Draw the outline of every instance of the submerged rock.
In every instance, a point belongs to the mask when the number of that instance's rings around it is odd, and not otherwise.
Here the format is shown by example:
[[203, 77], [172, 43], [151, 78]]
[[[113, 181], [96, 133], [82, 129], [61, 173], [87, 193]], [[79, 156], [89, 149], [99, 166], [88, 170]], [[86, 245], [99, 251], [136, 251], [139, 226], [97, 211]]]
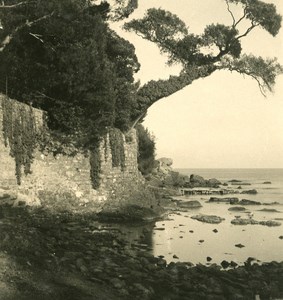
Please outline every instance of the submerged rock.
[[244, 211], [247, 209], [245, 207], [239, 206], [234, 206], [236, 207], [231, 207], [227, 210], [232, 211]]
[[253, 189], [251, 190], [246, 190], [241, 192], [241, 194], [254, 194], [252, 195], [257, 194], [257, 190]]
[[260, 202], [246, 199], [243, 199], [237, 204], [242, 205], [261, 205], [261, 204]]
[[202, 207], [201, 203], [198, 201], [182, 201], [178, 203], [178, 206], [182, 208], [197, 208]]
[[257, 221], [253, 219], [249, 219], [237, 218], [238, 219], [233, 219], [231, 222], [231, 224], [236, 225], [262, 225], [271, 227], [276, 226], [281, 226], [281, 223], [276, 221], [271, 220], [265, 221]]
[[218, 224], [222, 222], [224, 219], [225, 221], [225, 219], [215, 215], [194, 215], [196, 216], [192, 216], [191, 218], [199, 221], [202, 222], [214, 224]]
[[264, 208], [258, 211], [269, 212], [281, 212], [276, 209], [275, 209]]
[[236, 244], [235, 247], [241, 248], [246, 247], [240, 243], [238, 244]]
[[212, 203], [224, 203], [235, 204], [239, 202], [239, 199], [235, 197], [217, 198], [219, 197], [210, 197], [209, 201], [207, 202]]
[[262, 225], [268, 226], [270, 227], [277, 226], [281, 226], [281, 223], [276, 221], [270, 220], [268, 221], [260, 221], [259, 224]]
[[259, 221], [257, 221], [253, 219], [252, 219], [237, 218], [232, 220], [231, 219], [231, 224], [236, 225], [254, 225], [259, 224]]

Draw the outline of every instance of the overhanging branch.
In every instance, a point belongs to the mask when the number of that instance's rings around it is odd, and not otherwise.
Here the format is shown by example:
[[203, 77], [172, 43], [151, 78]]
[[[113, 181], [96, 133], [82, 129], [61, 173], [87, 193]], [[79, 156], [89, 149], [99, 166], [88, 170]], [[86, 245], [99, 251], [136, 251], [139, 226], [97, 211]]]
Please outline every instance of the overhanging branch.
[[15, 4], [9, 5], [3, 5], [5, 4], [0, 5], [0, 9], [10, 9], [15, 8], [21, 6], [25, 4], [28, 4], [36, 1], [23, 1]]
[[28, 20], [23, 24], [15, 28], [15, 30], [10, 34], [5, 37], [1, 44], [0, 48], [0, 52], [2, 52], [5, 48], [11, 41], [17, 32], [26, 26], [29, 27], [30, 27], [35, 24], [41, 21], [50, 17], [54, 14], [54, 10], [52, 13], [41, 17], [37, 19], [32, 21], [28, 21]]

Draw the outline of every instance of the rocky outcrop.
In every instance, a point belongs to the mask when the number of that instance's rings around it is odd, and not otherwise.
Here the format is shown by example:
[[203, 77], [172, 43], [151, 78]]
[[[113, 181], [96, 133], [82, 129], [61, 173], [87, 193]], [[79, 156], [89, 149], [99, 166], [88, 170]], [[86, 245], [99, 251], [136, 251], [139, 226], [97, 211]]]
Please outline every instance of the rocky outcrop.
[[221, 186], [221, 182], [218, 180], [214, 178], [206, 180], [201, 176], [193, 174], [191, 174], [190, 177], [189, 182], [186, 183], [186, 187], [211, 187], [215, 188], [219, 187], [220, 184]]
[[157, 187], [173, 188], [177, 188], [183, 186], [189, 180], [188, 176], [181, 174], [178, 172], [174, 171], [172, 167], [173, 163], [173, 161], [171, 158], [167, 158], [163, 157], [155, 161], [155, 165], [150, 175], [149, 174], [146, 178], [149, 184], [149, 185]]

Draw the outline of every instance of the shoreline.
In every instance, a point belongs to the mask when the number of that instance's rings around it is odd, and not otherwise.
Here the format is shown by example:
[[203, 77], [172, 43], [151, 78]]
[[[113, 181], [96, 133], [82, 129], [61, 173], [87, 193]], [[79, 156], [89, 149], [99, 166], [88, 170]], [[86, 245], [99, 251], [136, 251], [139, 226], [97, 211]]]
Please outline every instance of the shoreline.
[[[98, 299], [224, 299], [256, 299], [267, 299], [283, 297], [283, 262], [271, 262], [260, 265], [256, 262], [247, 261], [244, 266], [239, 266], [225, 270], [220, 265], [213, 263], [209, 266], [200, 264], [194, 265], [184, 262], [167, 262], [164, 258], [154, 256], [135, 244], [127, 242], [119, 228], [100, 223], [88, 217], [78, 219], [68, 215], [50, 215], [21, 208], [6, 208], [5, 213], [2, 208], [1, 227], [6, 230], [1, 232], [1, 255], [6, 257], [11, 262], [5, 270], [1, 277], [2, 286], [7, 286], [0, 291], [0, 299], [5, 290], [18, 294], [16, 298], [1, 298], [6, 300], [20, 299], [50, 299], [55, 297], [56, 300], [71, 299], [93, 299], [95, 289]], [[81, 295], [71, 297], [68, 291], [72, 291], [73, 295]], [[145, 228], [142, 234], [147, 234]]]

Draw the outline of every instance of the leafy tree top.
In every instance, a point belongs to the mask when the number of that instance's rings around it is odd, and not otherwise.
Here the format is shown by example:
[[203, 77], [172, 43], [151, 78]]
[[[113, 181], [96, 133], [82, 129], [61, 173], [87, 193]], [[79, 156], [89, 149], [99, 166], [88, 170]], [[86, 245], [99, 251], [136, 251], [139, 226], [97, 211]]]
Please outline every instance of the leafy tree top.
[[[179, 63], [184, 67], [179, 77], [170, 77], [165, 88], [164, 80], [152, 81], [140, 88], [138, 93], [145, 103], [144, 107], [149, 106], [156, 101], [159, 100], [163, 89], [165, 97], [192, 83], [193, 80], [211, 75], [215, 70], [228, 70], [233, 71], [250, 76], [257, 81], [261, 92], [265, 95], [266, 91], [272, 91], [276, 78], [283, 70], [282, 66], [277, 62], [276, 58], [266, 59], [252, 55], [242, 54], [241, 40], [257, 27], [264, 29], [273, 36], [277, 35], [281, 26], [282, 17], [277, 13], [275, 5], [266, 3], [259, 0], [223, 0], [223, 1], [232, 20], [231, 25], [219, 24], [210, 24], [206, 26], [202, 34], [195, 34], [191, 33], [185, 23], [176, 15], [162, 9], [150, 8], [142, 19], [134, 19], [124, 25], [125, 30], [134, 32], [141, 37], [154, 43], [159, 47], [160, 51], [168, 56], [168, 64]], [[239, 7], [242, 11], [242, 15], [237, 19], [235, 15], [235, 9], [239, 10]]]

